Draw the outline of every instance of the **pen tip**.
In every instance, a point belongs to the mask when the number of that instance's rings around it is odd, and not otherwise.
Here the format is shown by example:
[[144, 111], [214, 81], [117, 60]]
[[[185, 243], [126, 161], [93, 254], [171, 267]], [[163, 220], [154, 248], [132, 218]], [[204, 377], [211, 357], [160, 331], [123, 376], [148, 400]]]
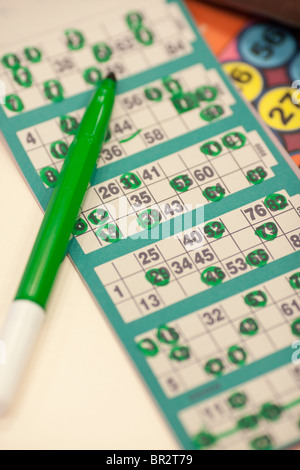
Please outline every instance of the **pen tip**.
[[115, 83], [117, 80], [115, 74], [112, 72], [110, 72], [106, 77], [106, 79], [110, 79], [114, 81]]

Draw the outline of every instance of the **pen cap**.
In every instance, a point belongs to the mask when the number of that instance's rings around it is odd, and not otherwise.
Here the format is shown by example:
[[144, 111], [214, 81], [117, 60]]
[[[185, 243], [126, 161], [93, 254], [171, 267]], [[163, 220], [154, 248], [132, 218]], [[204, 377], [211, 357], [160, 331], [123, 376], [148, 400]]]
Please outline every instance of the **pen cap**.
[[[88, 136], [95, 144], [100, 146], [105, 138], [112, 109], [114, 100], [116, 83], [112, 78], [106, 78], [93, 96], [88, 106], [84, 115], [77, 135], [80, 136]], [[104, 101], [111, 103], [111, 106], [104, 106]], [[102, 124], [106, 122], [106, 127]]]

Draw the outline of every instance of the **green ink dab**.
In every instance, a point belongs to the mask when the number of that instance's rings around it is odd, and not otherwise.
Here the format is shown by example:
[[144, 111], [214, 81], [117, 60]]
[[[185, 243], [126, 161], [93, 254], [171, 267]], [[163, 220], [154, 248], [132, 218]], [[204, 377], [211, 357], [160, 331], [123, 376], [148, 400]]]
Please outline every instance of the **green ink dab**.
[[160, 222], [162, 217], [160, 212], [158, 210], [154, 209], [146, 209], [146, 210], [142, 212], [138, 215], [137, 220], [138, 224], [143, 228], [149, 230], [156, 227]]
[[131, 140], [139, 134], [142, 130], [143, 129], [138, 129], [138, 130], [128, 137], [123, 139], [119, 141], [119, 143], [123, 143], [127, 142]]
[[259, 166], [254, 169], [250, 170], [247, 171], [246, 176], [247, 180], [252, 184], [255, 185], [257, 185], [263, 182], [267, 176], [267, 172], [265, 171], [263, 167]]
[[234, 364], [239, 366], [243, 366], [246, 362], [247, 358], [247, 354], [245, 350], [242, 347], [235, 345], [228, 349], [228, 358], [230, 362]]
[[146, 88], [144, 91], [144, 93], [147, 99], [151, 101], [155, 101], [158, 102], [162, 100], [163, 95], [162, 91], [158, 88], [157, 87], [153, 87], [151, 88]]
[[159, 341], [165, 344], [172, 344], [176, 343], [179, 339], [179, 335], [175, 329], [175, 328], [167, 326], [168, 325], [163, 325], [158, 328], [157, 333], [156, 335]]
[[241, 148], [245, 145], [246, 141], [246, 136], [243, 134], [239, 132], [231, 132], [233, 133], [228, 133], [222, 137], [222, 141], [225, 147], [229, 148], [229, 149], [233, 150]]
[[5, 100], [5, 106], [11, 111], [16, 112], [20, 112], [24, 110], [24, 105], [21, 99], [18, 95], [12, 94], [8, 95], [6, 95]]
[[153, 34], [149, 29], [144, 26], [141, 26], [141, 27], [134, 31], [134, 35], [137, 41], [145, 46], [149, 46], [153, 44], [154, 42], [154, 38]]
[[180, 94], [176, 95], [175, 95], [171, 97], [171, 101], [179, 114], [183, 114], [183, 113], [191, 111], [193, 109], [198, 108], [198, 101], [193, 93], [188, 92]]
[[265, 250], [261, 249], [257, 249], [249, 253], [246, 257], [246, 263], [254, 267], [262, 267], [266, 265], [269, 259], [269, 257]]
[[146, 272], [145, 276], [146, 280], [152, 284], [153, 285], [160, 286], [164, 286], [168, 284], [170, 279], [170, 274], [168, 270], [167, 269], [162, 267], [163, 268], [154, 268]]
[[240, 333], [243, 335], [249, 336], [253, 336], [258, 333], [259, 329], [259, 327], [257, 323], [253, 318], [250, 317], [245, 319], [240, 323]]
[[181, 95], [183, 92], [182, 86], [181, 85], [179, 81], [175, 79], [170, 76], [168, 76], [164, 78], [163, 77], [162, 81], [164, 88], [173, 96], [177, 95]]
[[95, 59], [99, 62], [106, 62], [111, 58], [112, 54], [112, 50], [106, 43], [102, 42], [95, 44], [92, 48], [92, 49]]
[[141, 13], [136, 11], [132, 11], [127, 14], [125, 19], [128, 26], [132, 31], [135, 31], [139, 29], [143, 24], [143, 17]]
[[20, 60], [18, 56], [16, 54], [12, 53], [7, 53], [9, 54], [5, 54], [2, 58], [1, 61], [4, 66], [5, 67], [9, 69], [15, 70], [19, 68], [20, 66]]
[[109, 223], [100, 228], [95, 232], [98, 237], [104, 241], [108, 243], [115, 243], [119, 241], [122, 237], [122, 235], [118, 227], [114, 224], [109, 224]]
[[282, 407], [272, 403], [264, 403], [261, 408], [260, 415], [265, 419], [269, 421], [277, 421], [281, 416], [283, 411]]
[[85, 44], [85, 39], [82, 33], [78, 30], [72, 28], [67, 30], [64, 33], [66, 37], [67, 41], [67, 46], [69, 50], [74, 51], [79, 50], [83, 48]]
[[207, 285], [210, 286], [215, 286], [219, 285], [223, 281], [225, 277], [225, 273], [223, 272], [221, 268], [212, 266], [207, 268], [201, 273], [201, 281]]
[[202, 193], [205, 198], [210, 201], [215, 202], [220, 201], [225, 195], [225, 190], [218, 182], [218, 184], [214, 186], [210, 186], [204, 189]]
[[229, 397], [227, 401], [231, 408], [236, 409], [244, 408], [246, 406], [248, 399], [247, 401], [247, 397], [244, 393], [240, 392], [237, 392], [235, 393]]
[[194, 437], [194, 441], [198, 449], [201, 450], [206, 448], [211, 447], [216, 444], [217, 440], [217, 438], [211, 434], [210, 434], [206, 432], [201, 432]]
[[75, 135], [79, 126], [79, 123], [75, 117], [66, 115], [60, 118], [60, 128], [62, 131], [63, 132], [69, 135]]
[[84, 219], [80, 217], [80, 218], [76, 220], [72, 233], [73, 235], [77, 236], [82, 234], [86, 232], [88, 228], [88, 226]]
[[52, 143], [51, 142], [50, 148], [50, 152], [53, 157], [59, 159], [63, 159], [66, 157], [68, 150], [69, 147], [68, 147], [67, 143], [62, 140], [59, 140]]
[[47, 166], [42, 169], [41, 169], [39, 173], [42, 180], [47, 186], [51, 188], [55, 186], [58, 179], [59, 174], [57, 170], [55, 168]]
[[259, 418], [255, 415], [248, 415], [238, 420], [237, 425], [238, 428], [241, 429], [253, 429], [257, 427], [259, 422]]
[[98, 209], [94, 209], [88, 216], [88, 220], [94, 225], [102, 225], [108, 221], [109, 217], [108, 211], [102, 208], [96, 208]]
[[266, 197], [264, 201], [264, 205], [271, 211], [275, 212], [276, 211], [282, 210], [287, 207], [288, 203], [286, 197], [283, 195], [278, 193], [277, 195], [276, 193], [270, 195]]
[[205, 235], [209, 238], [220, 239], [223, 235], [225, 231], [225, 227], [222, 222], [216, 221], [211, 221], [204, 226], [204, 231]]
[[210, 122], [218, 118], [224, 114], [224, 109], [219, 105], [210, 105], [202, 110], [200, 113], [200, 117], [204, 120], [208, 122]]
[[298, 337], [300, 337], [300, 318], [296, 318], [298, 319], [295, 319], [291, 325], [291, 330], [293, 334], [294, 335]]
[[221, 359], [217, 358], [216, 359], [212, 359], [207, 362], [205, 366], [205, 371], [210, 375], [218, 376], [222, 375], [223, 371], [225, 368]]
[[169, 354], [169, 358], [178, 362], [181, 362], [186, 360], [190, 358], [190, 350], [188, 346], [177, 346], [173, 347]]
[[267, 435], [263, 435], [251, 441], [250, 446], [255, 450], [271, 450], [273, 449], [273, 445], [271, 437]]
[[108, 128], [105, 138], [104, 142], [106, 143], [107, 142], [111, 139], [111, 130]]
[[120, 177], [120, 181], [126, 189], [136, 189], [140, 187], [142, 183], [140, 179], [135, 173], [129, 172], [124, 174]]
[[27, 88], [31, 86], [33, 82], [31, 73], [27, 67], [20, 66], [20, 67], [12, 71], [13, 78], [20, 86], [25, 87]]
[[256, 235], [263, 239], [267, 241], [273, 240], [277, 237], [278, 233], [278, 229], [275, 223], [271, 222], [268, 222], [263, 224], [255, 229], [255, 235]]
[[290, 284], [293, 289], [300, 289], [300, 272], [297, 272], [290, 276], [289, 281]]
[[196, 100], [200, 102], [204, 101], [209, 102], [214, 101], [218, 94], [218, 90], [214, 87], [208, 86], [201, 86], [196, 89], [194, 95], [195, 93]]
[[32, 46], [30, 47], [26, 47], [24, 50], [24, 54], [27, 60], [32, 63], [36, 63], [40, 62], [42, 58], [42, 54], [41, 50], [36, 47], [32, 47]]
[[102, 81], [102, 74], [100, 70], [96, 67], [89, 67], [83, 71], [83, 77], [84, 79], [87, 83], [97, 87], [99, 87]]
[[63, 88], [61, 84], [58, 80], [54, 79], [52, 79], [45, 82], [44, 83], [44, 93], [47, 99], [48, 99], [53, 102], [59, 102], [63, 100], [64, 99], [64, 95]]
[[138, 348], [145, 356], [152, 357], [156, 356], [159, 352], [159, 349], [155, 342], [151, 339], [149, 338], [145, 338], [138, 342], [137, 345]]
[[222, 152], [222, 148], [221, 144], [216, 141], [208, 141], [200, 147], [200, 151], [206, 155], [213, 156], [213, 157], [217, 156]]
[[127, 14], [125, 19], [127, 24], [129, 28], [133, 33], [137, 41], [145, 46], [149, 46], [153, 44], [154, 40], [153, 34], [143, 23], [143, 18], [142, 14], [136, 11], [132, 11]]
[[267, 303], [267, 296], [264, 292], [260, 290], [256, 290], [251, 292], [244, 297], [244, 302], [248, 305], [254, 307], [264, 307]]
[[190, 187], [193, 183], [192, 179], [187, 175], [179, 175], [171, 180], [170, 182], [170, 186], [175, 190], [178, 192], [186, 192]]

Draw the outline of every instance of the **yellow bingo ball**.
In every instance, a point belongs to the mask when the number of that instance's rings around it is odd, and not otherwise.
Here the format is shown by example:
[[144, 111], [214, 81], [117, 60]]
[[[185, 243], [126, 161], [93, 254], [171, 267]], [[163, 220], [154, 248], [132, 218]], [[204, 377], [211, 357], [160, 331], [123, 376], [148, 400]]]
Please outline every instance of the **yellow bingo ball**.
[[254, 101], [261, 93], [263, 89], [264, 83], [263, 78], [260, 72], [254, 67], [246, 63], [239, 61], [234, 61], [223, 64], [223, 67], [227, 74], [233, 79], [235, 84], [241, 91], [248, 101]]
[[285, 86], [281, 86], [268, 91], [263, 95], [258, 104], [258, 111], [266, 123], [273, 128], [280, 131], [293, 131], [300, 128], [300, 104], [293, 102], [293, 94], [295, 93], [295, 89]]

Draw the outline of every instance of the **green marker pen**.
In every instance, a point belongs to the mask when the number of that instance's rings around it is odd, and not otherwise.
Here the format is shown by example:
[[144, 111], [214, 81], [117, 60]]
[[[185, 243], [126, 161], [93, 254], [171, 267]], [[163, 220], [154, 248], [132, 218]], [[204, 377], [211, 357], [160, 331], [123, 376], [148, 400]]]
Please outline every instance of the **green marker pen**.
[[78, 131], [70, 147], [56, 186], [51, 197], [26, 268], [15, 298], [9, 311], [0, 334], [0, 341], [6, 354], [4, 364], [0, 364], [0, 415], [5, 413], [13, 398], [29, 357], [33, 348], [45, 316], [45, 306], [60, 265], [65, 255], [70, 237], [101, 148], [105, 138], [113, 106], [114, 100], [116, 81], [114, 74], [110, 73], [96, 92], [87, 108]]

